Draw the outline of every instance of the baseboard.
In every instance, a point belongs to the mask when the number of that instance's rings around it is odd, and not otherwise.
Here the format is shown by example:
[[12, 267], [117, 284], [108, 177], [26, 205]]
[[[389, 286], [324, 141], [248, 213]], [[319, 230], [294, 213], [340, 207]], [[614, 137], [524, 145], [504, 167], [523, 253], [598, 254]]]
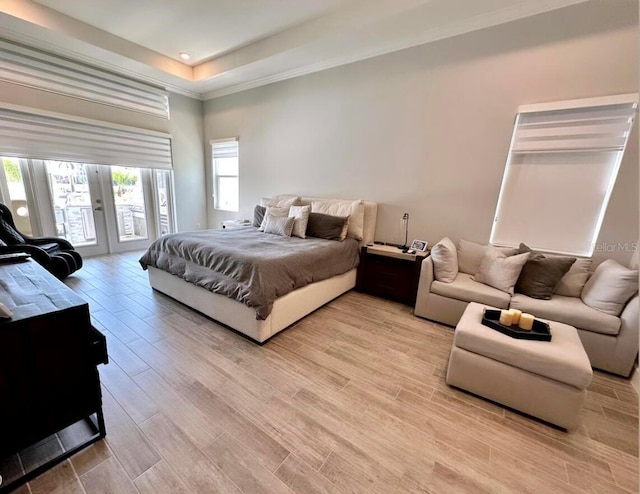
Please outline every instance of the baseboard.
[[638, 394], [640, 394], [640, 371], [638, 367], [638, 366], [637, 362], [633, 370], [631, 375], [630, 378], [631, 383]]

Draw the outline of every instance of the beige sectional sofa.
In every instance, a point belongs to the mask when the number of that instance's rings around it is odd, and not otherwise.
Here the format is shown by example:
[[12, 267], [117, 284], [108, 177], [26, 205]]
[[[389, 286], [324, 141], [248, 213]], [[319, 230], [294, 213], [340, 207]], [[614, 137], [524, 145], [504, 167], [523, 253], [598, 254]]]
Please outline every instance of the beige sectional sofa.
[[[473, 302], [504, 309], [515, 308], [532, 314], [540, 318], [561, 322], [576, 327], [581, 340], [593, 367], [624, 376], [629, 376], [638, 355], [639, 339], [639, 316], [640, 304], [637, 292], [628, 300], [617, 316], [587, 305], [581, 297], [589, 273], [588, 269], [591, 263], [590, 259], [579, 259], [563, 277], [549, 300], [536, 299], [519, 293], [510, 294], [473, 279], [481, 260], [481, 245], [470, 242], [460, 241], [457, 250], [457, 271], [447, 273], [449, 281], [440, 281], [435, 277], [433, 256], [426, 257], [422, 264], [415, 309], [415, 315], [453, 326], [458, 323], [468, 303]], [[638, 269], [638, 257], [636, 252], [631, 268]]]

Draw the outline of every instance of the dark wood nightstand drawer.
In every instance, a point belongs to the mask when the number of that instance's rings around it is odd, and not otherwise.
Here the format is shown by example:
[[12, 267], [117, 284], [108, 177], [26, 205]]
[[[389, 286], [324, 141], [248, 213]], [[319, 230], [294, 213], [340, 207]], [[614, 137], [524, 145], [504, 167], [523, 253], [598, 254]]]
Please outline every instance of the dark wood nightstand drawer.
[[415, 305], [415, 301], [420, 270], [420, 266], [424, 256], [402, 254], [400, 250], [394, 251], [392, 247], [385, 250], [363, 247], [361, 251], [360, 265], [358, 269], [357, 290], [410, 305]]

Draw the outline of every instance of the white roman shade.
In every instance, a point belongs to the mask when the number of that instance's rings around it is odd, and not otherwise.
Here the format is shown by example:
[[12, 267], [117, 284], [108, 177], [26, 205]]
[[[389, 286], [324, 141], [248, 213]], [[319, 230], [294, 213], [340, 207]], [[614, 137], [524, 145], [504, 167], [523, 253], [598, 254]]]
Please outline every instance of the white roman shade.
[[172, 169], [171, 142], [169, 134], [57, 114], [41, 112], [32, 113], [7, 105], [0, 109], [0, 156], [54, 160], [105, 165], [114, 165], [161, 169]]
[[238, 158], [238, 139], [235, 137], [230, 138], [211, 140], [210, 143], [212, 147], [212, 160], [227, 158]]
[[141, 82], [76, 61], [6, 40], [0, 39], [0, 79], [11, 82], [69, 96], [150, 114], [169, 119], [168, 95], [163, 89]]
[[583, 256], [592, 255], [635, 117], [638, 96], [633, 94], [519, 107], [491, 236], [491, 243], [498, 245], [517, 246], [522, 241], [534, 249]]

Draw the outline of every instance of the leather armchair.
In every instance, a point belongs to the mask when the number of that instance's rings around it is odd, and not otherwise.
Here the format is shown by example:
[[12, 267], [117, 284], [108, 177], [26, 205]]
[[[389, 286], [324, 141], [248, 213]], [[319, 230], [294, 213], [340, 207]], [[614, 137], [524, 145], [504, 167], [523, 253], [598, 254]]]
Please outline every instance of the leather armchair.
[[37, 262], [59, 279], [65, 278], [82, 267], [82, 257], [66, 239], [55, 237], [40, 237], [36, 238], [20, 233], [16, 228], [11, 211], [6, 205], [0, 203], [0, 254], [15, 253], [23, 252], [28, 254]]

